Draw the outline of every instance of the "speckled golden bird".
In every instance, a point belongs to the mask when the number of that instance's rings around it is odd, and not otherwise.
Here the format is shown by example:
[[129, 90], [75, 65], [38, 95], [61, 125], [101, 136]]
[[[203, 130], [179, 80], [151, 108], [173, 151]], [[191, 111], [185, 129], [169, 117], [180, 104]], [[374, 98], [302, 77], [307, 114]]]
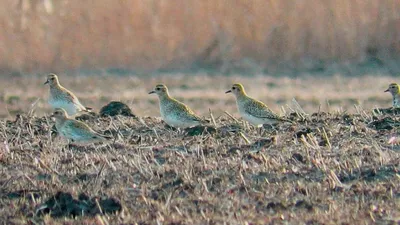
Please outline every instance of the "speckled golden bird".
[[400, 106], [400, 89], [398, 84], [396, 83], [391, 83], [388, 88], [385, 92], [390, 92], [392, 96], [392, 106], [396, 108], [399, 108]]
[[96, 132], [86, 124], [84, 122], [75, 120], [76, 119], [69, 118], [65, 110], [60, 108], [58, 108], [54, 111], [53, 115], [55, 119], [57, 132], [62, 136], [67, 139], [73, 142], [82, 143], [90, 143], [103, 142], [111, 138], [102, 135]]
[[283, 118], [274, 113], [271, 109], [269, 109], [267, 105], [260, 101], [256, 100], [252, 98], [247, 95], [244, 88], [242, 84], [236, 83], [238, 84], [233, 84], [231, 88], [225, 93], [233, 93], [236, 98], [237, 107], [239, 112], [243, 119], [247, 121], [253, 125], [259, 127], [264, 124], [273, 125], [279, 122], [293, 122]]
[[53, 109], [60, 108], [64, 109], [67, 113], [67, 114], [71, 116], [81, 111], [90, 111], [91, 108], [86, 107], [82, 105], [78, 99], [73, 93], [62, 86], [59, 82], [57, 75], [53, 74], [49, 74], [45, 83], [43, 84], [47, 84], [50, 86], [48, 103], [50, 104]]
[[149, 92], [149, 94], [154, 94], [154, 93], [158, 95], [159, 101], [160, 113], [163, 120], [169, 125], [178, 128], [184, 128], [196, 126], [207, 122], [201, 118], [194, 113], [190, 108], [183, 103], [171, 97], [169, 94], [167, 86], [162, 84], [158, 84], [154, 89], [154, 90]]

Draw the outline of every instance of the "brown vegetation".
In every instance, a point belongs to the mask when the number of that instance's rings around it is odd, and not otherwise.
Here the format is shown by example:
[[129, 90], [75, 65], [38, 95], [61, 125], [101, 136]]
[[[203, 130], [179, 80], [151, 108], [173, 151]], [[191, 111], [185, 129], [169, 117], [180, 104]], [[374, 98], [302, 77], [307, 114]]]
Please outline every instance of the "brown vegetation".
[[64, 0], [0, 0], [0, 59], [0, 69], [4, 71], [62, 71], [66, 69], [118, 67], [140, 69], [203, 67], [215, 67], [224, 70], [230, 67], [241, 67], [250, 68], [267, 66], [271, 72], [282, 63], [291, 68], [302, 67], [310, 69], [320, 69], [327, 62], [363, 62], [370, 59], [379, 64], [398, 58], [400, 50], [400, 0], [331, 0], [327, 1], [313, 0], [302, 1], [282, 0], [213, 0], [199, 1], [177, 0], [172, 1], [158, 0], [143, 1], [139, 0], [125, 1], [97, 0], [98, 1]]
[[392, 134], [393, 130], [376, 130], [368, 124], [376, 119], [368, 111], [356, 115], [320, 112], [309, 116], [299, 117], [294, 113], [290, 118], [296, 121], [296, 125], [280, 124], [275, 130], [267, 129], [261, 133], [245, 124], [242, 120], [236, 121], [225, 115], [215, 119], [217, 130], [210, 133], [206, 132], [196, 136], [166, 127], [159, 119], [147, 117], [135, 118], [128, 117], [92, 118], [87, 122], [99, 132], [115, 136], [115, 142], [94, 146], [72, 146], [54, 136], [51, 130], [52, 122], [48, 117], [37, 118], [21, 115], [14, 120], [1, 122], [1, 150], [0, 158], [2, 175], [0, 179], [1, 206], [0, 219], [8, 224], [39, 224], [42, 220], [47, 224], [61, 224], [67, 221], [82, 224], [130, 224], [134, 223], [195, 224], [203, 223], [278, 224], [294, 223], [309, 224], [395, 224], [399, 222], [400, 156], [398, 148], [387, 144], [388, 137]]
[[[2, 106], [22, 110], [21, 115], [0, 121], [0, 221], [6, 224], [130, 224], [160, 224], [219, 224], [225, 222], [233, 224], [395, 224], [400, 222], [400, 149], [387, 142], [397, 135], [400, 124], [396, 116], [374, 113], [368, 108], [355, 107], [347, 99], [358, 99], [366, 105], [390, 105], [390, 96], [382, 92], [392, 78], [365, 77], [361, 79], [335, 77], [327, 79], [313, 78], [298, 79], [257, 77], [251, 79], [242, 77], [183, 77], [178, 75], [144, 79], [113, 77], [59, 77], [62, 83], [77, 90], [84, 102], [99, 105], [119, 97], [124, 101], [134, 98], [131, 105], [138, 117], [80, 117], [98, 132], [115, 137], [113, 141], [102, 145], [74, 146], [55, 136], [52, 119], [42, 113], [50, 111], [45, 103], [24, 95], [43, 97], [47, 90], [42, 85], [44, 78], [26, 77], [0, 82], [9, 102], [2, 102]], [[299, 102], [309, 115], [298, 114], [286, 107], [286, 116], [295, 121], [293, 125], [286, 123], [259, 131], [240, 119], [234, 119], [223, 111], [238, 116], [232, 97], [222, 93], [235, 81], [242, 81], [248, 88], [248, 93], [270, 104], [276, 111], [293, 97], [301, 93], [304, 98]], [[179, 131], [168, 127], [158, 118], [157, 99], [145, 95], [157, 81], [167, 83], [173, 95], [181, 98], [203, 116], [210, 118], [208, 106], [212, 109], [216, 127], [207, 131], [197, 128]], [[318, 107], [319, 92], [325, 94], [322, 99], [336, 98], [334, 105]], [[333, 110], [342, 104], [343, 109]], [[104, 92], [113, 88], [115, 92]], [[301, 108], [293, 108], [299, 113]], [[345, 113], [347, 109], [355, 113]], [[279, 98], [284, 99], [277, 104]]]

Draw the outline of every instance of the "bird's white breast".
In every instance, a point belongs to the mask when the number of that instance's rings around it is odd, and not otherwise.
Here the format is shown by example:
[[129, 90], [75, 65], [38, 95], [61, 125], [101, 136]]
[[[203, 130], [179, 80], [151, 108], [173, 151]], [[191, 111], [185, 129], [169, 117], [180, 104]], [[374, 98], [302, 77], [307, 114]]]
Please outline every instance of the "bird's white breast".
[[263, 124], [267, 123], [264, 119], [255, 117], [247, 113], [241, 113], [242, 118], [250, 123], [255, 126], [259, 126]]
[[54, 110], [56, 108], [61, 108], [65, 110], [66, 111], [68, 115], [75, 115], [77, 113], [77, 109], [75, 105], [71, 102], [61, 101], [63, 100], [58, 100], [51, 98], [49, 98], [48, 102]]
[[393, 107], [397, 108], [400, 107], [400, 103], [398, 97], [394, 97], [393, 100]]

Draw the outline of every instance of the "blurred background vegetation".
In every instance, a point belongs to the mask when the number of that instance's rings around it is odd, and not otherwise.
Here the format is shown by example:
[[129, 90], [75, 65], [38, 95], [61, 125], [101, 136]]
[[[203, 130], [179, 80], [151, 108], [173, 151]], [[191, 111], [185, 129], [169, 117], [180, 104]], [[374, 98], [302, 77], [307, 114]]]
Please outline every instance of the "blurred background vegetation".
[[47, 72], [56, 72], [74, 70], [106, 69], [112, 72], [123, 73], [127, 71], [195, 71], [199, 70], [214, 71], [221, 73], [307, 73], [330, 74], [338, 73], [363, 74], [377, 70], [393, 74], [400, 73], [400, 0], [200, 0], [11, 0], [0, 0], [0, 74]]

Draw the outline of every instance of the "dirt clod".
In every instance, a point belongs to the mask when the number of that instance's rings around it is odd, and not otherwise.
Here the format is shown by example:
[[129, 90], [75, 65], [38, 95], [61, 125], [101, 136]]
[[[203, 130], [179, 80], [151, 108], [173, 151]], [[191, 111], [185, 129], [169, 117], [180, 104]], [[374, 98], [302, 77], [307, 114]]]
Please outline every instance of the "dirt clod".
[[188, 136], [196, 136], [208, 133], [208, 134], [212, 134], [216, 133], [216, 128], [209, 126], [196, 126], [194, 127], [186, 128], [185, 130]]
[[106, 213], [111, 214], [119, 211], [123, 208], [117, 199], [105, 197], [95, 198], [97, 197], [91, 198], [85, 194], [81, 193], [77, 200], [69, 193], [62, 192], [58, 192], [57, 194], [48, 198], [43, 204], [39, 206], [37, 211], [37, 215], [41, 215], [50, 214], [51, 217], [66, 217], [89, 216], [93, 216], [97, 214], [104, 214]]
[[136, 117], [132, 112], [128, 105], [119, 101], [111, 101], [111, 102], [101, 108], [99, 113], [101, 117], [112, 116], [121, 115], [129, 117]]

